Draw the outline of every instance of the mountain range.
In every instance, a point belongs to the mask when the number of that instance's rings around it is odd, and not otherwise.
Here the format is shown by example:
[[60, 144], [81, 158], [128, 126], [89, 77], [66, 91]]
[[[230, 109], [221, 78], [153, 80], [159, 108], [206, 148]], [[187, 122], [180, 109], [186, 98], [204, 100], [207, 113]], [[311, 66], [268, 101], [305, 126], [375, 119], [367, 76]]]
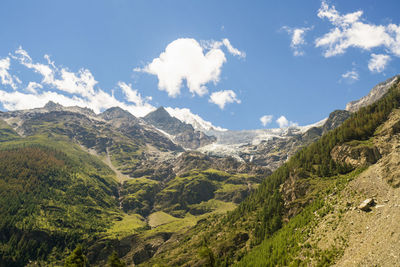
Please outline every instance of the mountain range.
[[[38, 109], [0, 112], [0, 216], [0, 266], [61, 265], [78, 244], [82, 244], [87, 258], [92, 265], [103, 266], [114, 251], [126, 264], [205, 266], [224, 266], [234, 264], [246, 266], [271, 265], [328, 265], [339, 261], [345, 265], [360, 236], [373, 245], [363, 229], [358, 237], [346, 224], [364, 227], [362, 218], [371, 223], [367, 226], [375, 229], [371, 217], [395, 227], [396, 221], [387, 222], [383, 219], [395, 208], [400, 184], [397, 173], [400, 93], [398, 75], [374, 87], [366, 97], [349, 103], [344, 110], [333, 111], [328, 118], [311, 125], [272, 129], [232, 131], [217, 127], [190, 113], [178, 116], [172, 109], [160, 107], [141, 119], [116, 106], [97, 114], [87, 108], [67, 107], [51, 102]], [[385, 265], [394, 262], [382, 257], [368, 258], [367, 253], [374, 251], [367, 246], [355, 259], [358, 264], [374, 262]], [[354, 208], [362, 199], [372, 197], [377, 204], [372, 213], [365, 214]], [[391, 244], [398, 233], [386, 233]], [[328, 240], [326, 244], [320, 241], [322, 236]]]

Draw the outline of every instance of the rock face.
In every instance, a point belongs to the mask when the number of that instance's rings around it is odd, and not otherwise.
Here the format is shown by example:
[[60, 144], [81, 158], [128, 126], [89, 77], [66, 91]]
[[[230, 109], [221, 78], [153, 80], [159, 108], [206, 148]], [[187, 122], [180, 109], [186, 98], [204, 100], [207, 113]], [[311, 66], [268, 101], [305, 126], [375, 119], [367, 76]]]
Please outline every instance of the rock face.
[[192, 149], [196, 149], [203, 146], [208, 145], [216, 141], [216, 138], [213, 136], [209, 136], [202, 132], [196, 131], [185, 131], [175, 136], [174, 140], [179, 144], [186, 148]]
[[400, 76], [398, 75], [389, 79], [384, 82], [380, 83], [373, 88], [368, 95], [365, 96], [358, 100], [354, 101], [351, 102], [346, 105], [346, 110], [350, 112], [354, 112], [358, 111], [361, 107], [364, 107], [373, 103], [380, 99], [383, 95], [387, 93], [391, 86], [394, 85], [399, 78]]
[[142, 118], [147, 122], [160, 129], [172, 135], [177, 135], [183, 132], [188, 131], [194, 131], [193, 127], [189, 124], [184, 123], [179, 120], [178, 119], [171, 116], [170, 115], [163, 107], [161, 107], [156, 110], [146, 115], [146, 116]]
[[119, 125], [123, 123], [127, 124], [128, 123], [135, 123], [139, 122], [139, 120], [129, 112], [118, 107], [113, 107], [106, 110], [98, 116], [101, 118], [114, 124], [115, 125]]
[[347, 119], [351, 116], [351, 113], [349, 111], [343, 110], [336, 110], [331, 113], [330, 114], [327, 120], [323, 126], [322, 127], [322, 133], [325, 133], [338, 127], [339, 126]]
[[150, 113], [143, 118], [143, 120], [157, 128], [163, 131], [172, 136], [172, 139], [177, 143], [188, 149], [195, 149], [212, 143], [216, 141], [216, 138], [213, 136], [209, 136], [204, 133], [199, 131], [195, 131], [192, 125], [182, 122], [176, 118], [171, 116], [162, 106], [156, 110]]
[[399, 108], [391, 113], [387, 121], [377, 133], [377, 146], [381, 154], [385, 155], [382, 159], [382, 165], [386, 167], [382, 169], [382, 178], [386, 181], [392, 186], [397, 188], [400, 187], [400, 170], [399, 166], [400, 158], [400, 112]]
[[343, 144], [333, 148], [331, 152], [331, 156], [333, 160], [337, 163], [354, 167], [358, 167], [367, 166], [375, 163], [379, 160], [381, 156], [378, 149], [374, 146], [365, 145], [361, 144]]

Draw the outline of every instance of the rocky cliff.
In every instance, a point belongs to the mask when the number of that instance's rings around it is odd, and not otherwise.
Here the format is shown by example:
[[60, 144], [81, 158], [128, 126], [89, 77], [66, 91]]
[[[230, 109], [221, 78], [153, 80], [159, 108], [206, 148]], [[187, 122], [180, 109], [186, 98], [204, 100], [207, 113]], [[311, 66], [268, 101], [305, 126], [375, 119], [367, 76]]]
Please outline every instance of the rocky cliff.
[[347, 104], [346, 106], [346, 110], [350, 112], [354, 112], [358, 110], [362, 107], [364, 107], [375, 102], [384, 96], [392, 86], [396, 83], [400, 76], [396, 75], [396, 76], [392, 77], [381, 83], [380, 83], [373, 88], [369, 93], [369, 94], [365, 96], [358, 100], [353, 101]]

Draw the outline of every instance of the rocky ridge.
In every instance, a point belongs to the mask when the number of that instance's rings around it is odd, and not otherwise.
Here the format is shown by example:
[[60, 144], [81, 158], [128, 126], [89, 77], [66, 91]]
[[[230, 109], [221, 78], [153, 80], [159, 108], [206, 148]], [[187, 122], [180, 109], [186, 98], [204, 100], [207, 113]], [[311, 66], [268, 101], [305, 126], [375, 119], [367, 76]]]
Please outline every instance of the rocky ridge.
[[369, 94], [361, 98], [361, 99], [350, 102], [346, 105], [346, 111], [352, 112], [356, 112], [358, 110], [362, 107], [364, 107], [375, 102], [381, 98], [387, 93], [391, 86], [395, 84], [398, 80], [400, 76], [400, 75], [395, 75], [397, 76], [392, 77], [381, 83], [380, 83], [373, 88], [369, 93]]
[[156, 110], [146, 115], [143, 119], [145, 121], [157, 128], [168, 134], [173, 141], [179, 144], [183, 147], [189, 149], [196, 149], [203, 146], [207, 145], [216, 141], [216, 138], [213, 136], [208, 136], [203, 132], [195, 130], [192, 125], [187, 123], [183, 122], [176, 118], [171, 116], [162, 106]]

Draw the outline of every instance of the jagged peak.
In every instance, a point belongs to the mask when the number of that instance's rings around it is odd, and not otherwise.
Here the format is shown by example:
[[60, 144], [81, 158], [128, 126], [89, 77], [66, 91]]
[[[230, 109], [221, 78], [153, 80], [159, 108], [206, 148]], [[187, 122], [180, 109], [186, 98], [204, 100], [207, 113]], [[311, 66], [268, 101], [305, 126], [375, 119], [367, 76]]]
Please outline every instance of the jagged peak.
[[130, 119], [133, 120], [137, 120], [137, 118], [129, 112], [117, 106], [115, 107], [113, 107], [109, 108], [100, 114], [101, 117], [106, 120], [110, 120], [120, 118]]
[[62, 104], [56, 103], [54, 102], [50, 100], [50, 101], [45, 104], [44, 108], [50, 110], [59, 110], [64, 108], [64, 106], [60, 105]]
[[161, 119], [159, 118], [165, 119], [169, 119], [173, 118], [163, 106], [162, 106], [147, 114], [144, 118], [147, 119], [156, 119], [154, 118]]
[[66, 111], [76, 113], [84, 114], [90, 116], [96, 116], [96, 115], [92, 109], [85, 107], [74, 106], [70, 106], [66, 107], [61, 104], [54, 102], [50, 100], [50, 101], [46, 103], [46, 105], [42, 108], [48, 111]]

